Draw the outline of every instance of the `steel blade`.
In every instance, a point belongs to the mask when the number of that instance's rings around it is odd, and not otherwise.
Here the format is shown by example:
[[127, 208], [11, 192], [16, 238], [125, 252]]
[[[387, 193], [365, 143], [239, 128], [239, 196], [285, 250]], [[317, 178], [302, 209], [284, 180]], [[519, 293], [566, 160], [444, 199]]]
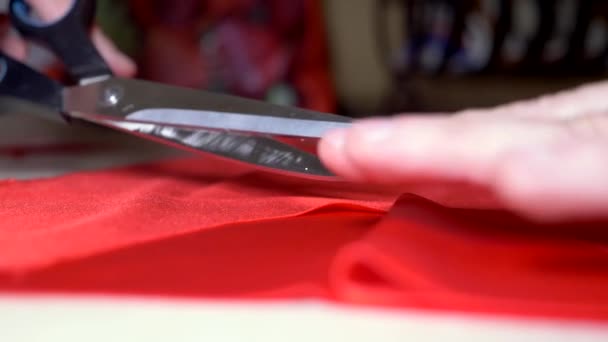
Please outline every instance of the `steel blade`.
[[347, 127], [349, 123], [290, 118], [264, 115], [218, 112], [203, 110], [192, 110], [160, 108], [158, 109], [146, 109], [135, 112], [125, 117], [130, 120], [153, 123], [177, 125], [193, 129], [215, 129], [238, 132], [246, 132], [262, 134], [308, 138], [319, 138], [327, 132], [333, 129]]
[[251, 136], [215, 131], [195, 130], [169, 126], [108, 119], [100, 119], [91, 117], [79, 116], [80, 119], [92, 122], [161, 143], [195, 153], [212, 154], [220, 157], [242, 162], [267, 171], [276, 172], [301, 177], [329, 179], [335, 176], [326, 169], [316, 155], [301, 150], [273, 139], [259, 136]]
[[165, 85], [137, 80], [112, 78], [103, 81], [79, 87], [67, 88], [64, 93], [64, 104], [66, 112], [76, 112], [105, 115], [133, 121], [183, 127], [189, 129], [213, 129], [260, 134], [309, 138], [319, 138], [329, 130], [350, 125], [350, 118], [291, 107], [286, 107], [249, 99]]

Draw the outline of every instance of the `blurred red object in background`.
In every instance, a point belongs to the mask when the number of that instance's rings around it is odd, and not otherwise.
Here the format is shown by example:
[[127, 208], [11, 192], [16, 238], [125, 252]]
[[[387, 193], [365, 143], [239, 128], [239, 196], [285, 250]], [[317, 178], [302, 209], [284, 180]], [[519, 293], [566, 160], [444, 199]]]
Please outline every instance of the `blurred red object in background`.
[[326, 112], [334, 112], [337, 104], [329, 70], [329, 60], [325, 37], [325, 30], [319, 0], [189, 0], [177, 2], [166, 0], [130, 0], [135, 21], [145, 34], [138, 60], [141, 78], [175, 85], [212, 90], [289, 105], [298, 106]]

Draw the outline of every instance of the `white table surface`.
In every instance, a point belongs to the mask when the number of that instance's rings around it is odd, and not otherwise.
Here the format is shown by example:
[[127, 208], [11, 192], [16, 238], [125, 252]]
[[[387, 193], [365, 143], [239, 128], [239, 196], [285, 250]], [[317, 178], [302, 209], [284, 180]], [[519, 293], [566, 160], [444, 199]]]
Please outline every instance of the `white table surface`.
[[608, 342], [608, 328], [597, 325], [567, 322], [477, 318], [453, 315], [442, 315], [411, 311], [397, 311], [354, 308], [320, 302], [250, 303], [197, 302], [154, 299], [95, 297], [0, 297], [0, 340], [15, 342], [60, 341], [86, 341], [90, 342], [125, 341], [279, 341], [308, 342], [312, 341], [351, 342], [367, 341], [382, 342], [422, 341], [429, 342], [463, 341], [470, 342], [502, 341], [507, 342], [536, 342], [540, 341], [561, 342], [571, 341], [582, 342]]
[[[95, 297], [66, 297], [16, 296], [0, 295], [0, 342], [73, 341], [261, 341], [269, 342], [278, 341], [383, 341], [577, 341], [608, 342], [608, 325], [585, 324], [571, 322], [515, 320], [500, 318], [479, 318], [451, 315], [434, 315], [412, 311], [393, 311], [353, 308], [319, 302], [257, 303], [188, 302], [147, 298]], [[98, 152], [85, 157], [64, 155], [44, 156], [31, 156], [18, 159], [0, 156], [0, 178], [27, 178], [48, 177], [84, 169], [96, 169], [139, 162], [173, 155], [172, 151], [115, 135], [87, 129], [75, 129], [35, 118], [0, 115], [0, 148], [22, 144], [44, 144], [49, 142], [90, 141], [115, 141], [116, 147], [104, 152]]]

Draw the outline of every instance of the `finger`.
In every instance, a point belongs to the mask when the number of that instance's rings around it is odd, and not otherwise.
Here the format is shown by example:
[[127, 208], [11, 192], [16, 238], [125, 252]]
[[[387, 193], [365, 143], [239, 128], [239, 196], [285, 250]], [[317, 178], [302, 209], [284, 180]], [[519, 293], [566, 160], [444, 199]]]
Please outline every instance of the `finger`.
[[505, 161], [497, 175], [496, 184], [497, 193], [507, 206], [531, 218], [543, 221], [571, 220], [601, 218], [608, 218], [608, 139], [597, 137], [587, 139], [570, 139], [543, 147], [513, 155]]
[[[102, 57], [108, 64], [113, 72], [117, 75], [123, 77], [132, 77], [136, 72], [136, 67], [133, 61], [119, 50], [103, 33], [96, 25], [92, 31], [91, 39], [99, 51]], [[62, 16], [68, 9], [71, 4], [71, 0], [57, 0], [53, 1], [43, 0], [27, 0], [43, 21], [52, 21]]]
[[27, 54], [27, 47], [24, 41], [20, 38], [18, 34], [12, 30], [11, 31], [10, 23], [7, 18], [2, 18], [0, 21], [0, 50], [1, 50], [8, 55], [13, 58], [21, 61], [25, 59]]
[[[319, 141], [318, 150], [319, 157], [326, 166], [338, 175], [346, 179], [357, 181], [367, 178], [364, 174], [361, 174], [360, 168], [356, 168], [346, 153], [347, 148], [351, 148], [344, 145], [351, 143], [351, 137], [350, 130], [342, 129], [331, 131]], [[372, 141], [375, 138], [374, 131], [369, 132], [373, 135], [365, 138]], [[368, 120], [367, 124], [373, 124], [373, 120]]]
[[41, 20], [47, 22], [55, 20], [61, 17], [68, 9], [72, 2], [72, 0], [56, 0], [52, 1], [44, 0], [27, 0], [28, 4], [32, 7], [35, 13], [39, 16]]
[[117, 48], [103, 33], [98, 27], [94, 27], [92, 34], [92, 40], [98, 49], [102, 57], [108, 64], [115, 74], [122, 77], [131, 77], [135, 75], [136, 71], [136, 66], [134, 62]]
[[415, 117], [403, 116], [394, 118], [358, 122], [351, 128], [341, 132], [333, 132], [322, 139], [319, 148], [319, 154], [322, 160], [333, 172], [350, 180], [384, 184], [393, 184], [397, 185], [423, 179], [437, 179], [478, 184], [488, 184], [492, 180], [495, 168], [502, 155], [531, 144], [540, 144], [560, 138], [565, 132], [561, 125], [545, 121], [533, 121], [507, 117], [503, 118], [481, 117], [473, 119], [465, 117], [453, 116]]

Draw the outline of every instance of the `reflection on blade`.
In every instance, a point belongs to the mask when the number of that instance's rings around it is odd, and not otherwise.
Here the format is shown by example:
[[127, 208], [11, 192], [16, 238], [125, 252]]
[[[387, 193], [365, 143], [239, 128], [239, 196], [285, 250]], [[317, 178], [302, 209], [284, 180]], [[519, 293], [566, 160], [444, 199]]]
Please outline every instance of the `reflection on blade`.
[[149, 122], [159, 124], [179, 125], [192, 129], [220, 129], [232, 131], [285, 136], [313, 138], [319, 138], [332, 129], [349, 127], [351, 123], [333, 121], [305, 119], [252, 114], [244, 114], [228, 112], [217, 112], [205, 110], [196, 110], [159, 108], [157, 109], [145, 109], [137, 111], [127, 116], [129, 120]]
[[324, 166], [316, 156], [272, 139], [258, 136], [249, 136], [217, 131], [196, 130], [151, 124], [108, 120], [99, 120], [99, 124], [119, 129], [153, 140], [195, 152], [213, 153], [218, 156], [244, 162], [259, 167], [285, 173], [318, 177], [334, 177]]
[[[71, 113], [76, 112], [110, 116], [122, 119], [139, 112], [141, 116], [150, 120], [161, 120], [169, 125], [173, 125], [172, 120], [185, 121], [197, 120], [195, 111], [205, 111], [207, 115], [211, 114], [218, 115], [220, 119], [228, 119], [230, 115], [223, 116], [220, 114], [236, 114], [254, 117], [258, 120], [264, 117], [269, 118], [269, 122], [278, 122], [274, 119], [281, 118], [283, 123], [291, 121], [298, 122], [319, 122], [316, 126], [325, 127], [340, 127], [350, 124], [352, 119], [347, 117], [291, 107], [280, 106], [261, 101], [214, 93], [130, 79], [111, 78], [103, 81], [82, 86], [66, 88], [63, 95], [64, 111]], [[167, 110], [175, 110], [174, 114], [185, 111], [175, 117], [171, 113], [165, 114]]]

